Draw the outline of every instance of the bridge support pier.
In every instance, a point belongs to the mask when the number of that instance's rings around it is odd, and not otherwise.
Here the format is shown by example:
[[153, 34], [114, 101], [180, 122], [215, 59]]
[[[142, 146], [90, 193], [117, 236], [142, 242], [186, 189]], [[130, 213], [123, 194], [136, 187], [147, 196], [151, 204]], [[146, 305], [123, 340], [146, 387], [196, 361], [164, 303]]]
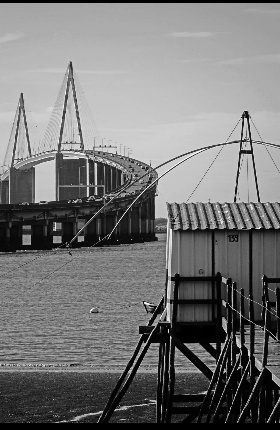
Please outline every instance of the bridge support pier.
[[9, 191], [9, 204], [15, 204], [24, 202], [28, 202], [33, 203], [35, 200], [35, 168], [31, 167], [30, 169], [24, 170], [19, 170], [12, 167], [10, 168]]

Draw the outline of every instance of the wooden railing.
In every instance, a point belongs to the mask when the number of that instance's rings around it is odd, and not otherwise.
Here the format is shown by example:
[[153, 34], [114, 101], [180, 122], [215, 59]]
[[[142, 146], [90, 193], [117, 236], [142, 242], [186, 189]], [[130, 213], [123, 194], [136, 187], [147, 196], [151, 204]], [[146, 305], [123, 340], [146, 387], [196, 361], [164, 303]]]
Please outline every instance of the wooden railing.
[[[270, 284], [280, 284], [280, 278], [267, 278], [264, 274], [261, 281], [263, 295], [261, 303], [257, 303], [250, 294], [246, 298], [243, 288], [237, 289], [237, 284], [230, 278], [222, 278], [221, 284], [222, 290], [222, 326], [227, 336], [209, 387], [200, 408], [197, 423], [206, 422], [243, 423], [247, 422], [256, 423], [280, 423], [280, 388], [279, 361], [277, 365], [279, 336], [280, 332], [280, 303], [279, 286], [274, 289], [269, 288]], [[254, 311], [258, 305], [262, 308], [262, 321], [256, 321], [254, 317]], [[226, 401], [226, 415], [221, 409]]]

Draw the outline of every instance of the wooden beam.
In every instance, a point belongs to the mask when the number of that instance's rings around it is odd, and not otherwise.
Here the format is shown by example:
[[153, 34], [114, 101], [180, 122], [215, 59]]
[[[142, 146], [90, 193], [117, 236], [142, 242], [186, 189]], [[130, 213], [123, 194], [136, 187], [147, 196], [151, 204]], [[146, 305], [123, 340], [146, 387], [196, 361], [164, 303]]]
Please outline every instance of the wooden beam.
[[198, 369], [210, 380], [212, 379], [213, 373], [203, 361], [199, 359], [197, 355], [196, 355], [185, 345], [174, 335], [172, 333], [172, 338], [174, 339], [175, 345]]
[[262, 386], [265, 380], [269, 375], [269, 371], [265, 368], [264, 367], [258, 378], [246, 403], [236, 423], [240, 423], [244, 422], [246, 416], [249, 412], [251, 405], [259, 393]]

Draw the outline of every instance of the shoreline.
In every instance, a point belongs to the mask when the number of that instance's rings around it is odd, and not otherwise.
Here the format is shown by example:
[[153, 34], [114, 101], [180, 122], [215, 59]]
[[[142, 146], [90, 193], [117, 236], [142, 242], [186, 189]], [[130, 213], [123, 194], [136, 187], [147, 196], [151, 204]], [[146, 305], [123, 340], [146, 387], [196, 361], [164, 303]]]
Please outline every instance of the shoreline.
[[[31, 369], [27, 370], [17, 370], [0, 371], [0, 394], [1, 398], [0, 419], [1, 423], [40, 423], [75, 422], [96, 423], [105, 407], [112, 392], [122, 372], [106, 372], [70, 371], [58, 370], [60, 371]], [[156, 372], [137, 372], [130, 386], [112, 416], [110, 422], [119, 423], [129, 423], [156, 422], [156, 410], [157, 376]], [[185, 372], [176, 374], [176, 392], [181, 393], [194, 393], [205, 392], [210, 382], [200, 373], [191, 373]]]
[[[99, 373], [107, 373], [122, 374], [128, 364], [124, 364], [123, 367], [118, 366], [114, 368], [105, 366], [98, 369], [97, 370], [96, 365], [83, 364], [77, 363], [40, 363], [14, 362], [6, 363], [0, 362], [0, 375], [2, 371], [3, 372], [32, 372], [30, 371], [39, 372], [76, 372]], [[137, 373], [157, 374], [157, 367], [153, 367], [149, 368], [142, 365], [138, 368]], [[176, 368], [176, 374], [202, 373], [198, 369], [194, 367], [189, 369]]]
[[[0, 366], [0, 374], [2, 373], [11, 372], [9, 373], [18, 372], [28, 373], [31, 372], [51, 372], [58, 373], [56, 372], [69, 373], [89, 373], [97, 374], [95, 373], [112, 374], [116, 374], [120, 375], [124, 372], [125, 368], [121, 369], [103, 369], [99, 370], [85, 366], [86, 367], [70, 366], [53, 366], [45, 365], [34, 366], [10, 365], [5, 366]], [[176, 374], [201, 374], [200, 370], [186, 370], [176, 369]], [[156, 375], [158, 370], [154, 369], [138, 369], [136, 374], [152, 374]]]

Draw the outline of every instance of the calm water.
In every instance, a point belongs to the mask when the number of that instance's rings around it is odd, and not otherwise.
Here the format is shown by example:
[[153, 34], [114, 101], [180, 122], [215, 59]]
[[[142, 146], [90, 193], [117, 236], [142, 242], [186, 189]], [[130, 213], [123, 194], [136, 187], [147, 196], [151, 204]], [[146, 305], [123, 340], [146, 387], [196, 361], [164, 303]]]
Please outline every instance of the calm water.
[[[65, 250], [52, 251], [5, 253], [0, 254], [1, 263], [0, 358], [1, 369], [16, 367], [60, 368], [99, 371], [122, 371], [131, 357], [139, 339], [139, 325], [146, 325], [152, 314], [147, 314], [141, 301], [146, 300], [157, 304], [164, 293], [165, 281], [165, 256], [166, 234], [158, 234], [158, 242], [99, 248], [87, 248], [71, 250], [72, 256]], [[139, 370], [152, 371], [156, 370], [158, 355], [158, 347], [155, 343], [149, 350]], [[177, 354], [176, 362], [178, 369], [186, 371], [195, 369], [186, 359]], [[206, 353], [202, 357], [207, 364], [212, 365], [213, 361]], [[92, 307], [98, 307], [99, 313], [89, 313]]]

